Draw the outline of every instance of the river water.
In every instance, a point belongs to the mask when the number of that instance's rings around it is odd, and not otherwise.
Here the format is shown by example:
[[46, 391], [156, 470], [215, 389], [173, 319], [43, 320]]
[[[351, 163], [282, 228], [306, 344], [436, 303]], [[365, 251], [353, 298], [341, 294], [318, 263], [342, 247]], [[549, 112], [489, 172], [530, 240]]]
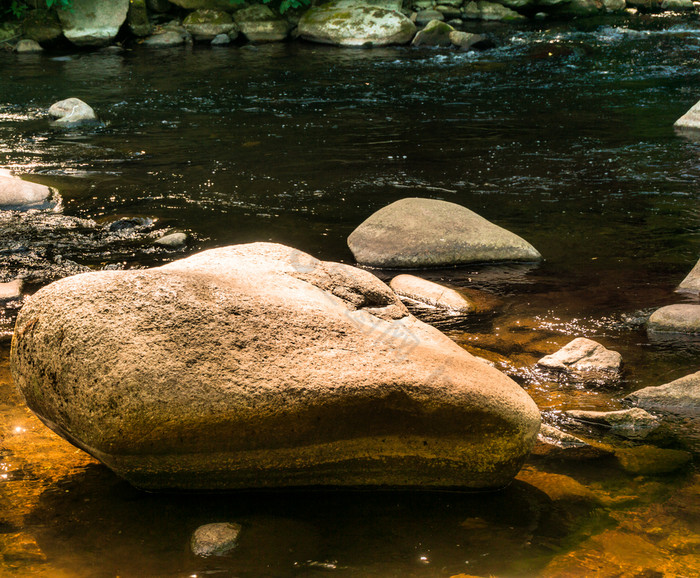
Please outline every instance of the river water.
[[[344, 240], [370, 213], [402, 197], [419, 196], [457, 202], [529, 240], [545, 257], [541, 266], [489, 265], [421, 272], [424, 277], [464, 289], [482, 303], [481, 313], [465, 319], [431, 319], [460, 344], [506, 371], [535, 398], [547, 422], [570, 428], [561, 415], [565, 409], [620, 409], [625, 393], [650, 385], [658, 385], [699, 370], [700, 339], [652, 340], [644, 331], [644, 321], [657, 306], [694, 300], [673, 291], [700, 256], [700, 136], [676, 134], [671, 124], [700, 98], [700, 25], [691, 19], [646, 17], [488, 28], [500, 47], [483, 53], [401, 48], [346, 50], [300, 43], [214, 49], [207, 47], [41, 55], [0, 54], [0, 165], [57, 188], [63, 198], [58, 212], [0, 214], [0, 282], [24, 275], [28, 291], [79, 268], [132, 268], [162, 263], [205, 248], [259, 240], [286, 243], [324, 259], [354, 262]], [[598, 429], [569, 430], [619, 452], [596, 460], [556, 460], [533, 457], [513, 485], [499, 493], [341, 492], [241, 493], [207, 496], [151, 495], [138, 492], [42, 426], [23, 405], [9, 378], [7, 341], [19, 303], [9, 302], [0, 314], [0, 451], [0, 575], [19, 576], [500, 576], [692, 576], [700, 573], [700, 477], [693, 463], [662, 475], [630, 464], [659, 459], [652, 446], [698, 453], [700, 434], [692, 418], [651, 439], [630, 441]], [[536, 372], [534, 362], [578, 336], [592, 337], [623, 354], [624, 378], [610, 388], [590, 388]], [[240, 546], [229, 556], [199, 560], [189, 552], [188, 539], [197, 525], [230, 520], [244, 525]], [[52, 102], [77, 95], [95, 108], [105, 125], [77, 130], [51, 129], [45, 111]], [[188, 232], [188, 245], [176, 250], [155, 247], [152, 239], [174, 229]], [[636, 461], [623, 459], [621, 451], [639, 455]]]

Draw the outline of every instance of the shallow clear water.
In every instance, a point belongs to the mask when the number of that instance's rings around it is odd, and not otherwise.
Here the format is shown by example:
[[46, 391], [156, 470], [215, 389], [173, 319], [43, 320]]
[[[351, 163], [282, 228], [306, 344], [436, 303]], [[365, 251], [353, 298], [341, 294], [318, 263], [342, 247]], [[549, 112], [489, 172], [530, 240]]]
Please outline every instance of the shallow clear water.
[[[676, 134], [671, 124], [700, 98], [700, 25], [692, 21], [648, 17], [519, 28], [496, 26], [487, 30], [499, 38], [499, 49], [477, 54], [402, 48], [347, 50], [304, 44], [217, 49], [131, 50], [60, 55], [0, 55], [0, 165], [61, 190], [62, 215], [0, 217], [0, 281], [27, 274], [35, 287], [63, 273], [55, 257], [93, 268], [149, 266], [209, 247], [260, 240], [287, 243], [325, 259], [353, 262], [344, 239], [370, 213], [401, 197], [424, 196], [458, 202], [530, 241], [546, 258], [540, 266], [490, 265], [424, 272], [420, 275], [471, 291], [483, 306], [479, 314], [466, 319], [432, 319], [456, 341], [509, 373], [531, 393], [550, 423], [560, 423], [562, 409], [618, 409], [625, 393], [699, 370], [699, 340], [650, 341], [642, 324], [657, 306], [692, 300], [672, 292], [700, 255], [700, 137]], [[665, 476], [631, 474], [613, 457], [587, 463], [532, 460], [514, 485], [499, 494], [321, 493], [154, 496], [136, 492], [41, 426], [13, 392], [4, 352], [0, 373], [0, 568], [11, 575], [82, 576], [319, 576], [448, 576], [460, 574], [509, 576], [692, 575], [700, 570], [699, 478], [693, 466]], [[623, 381], [612, 388], [591, 390], [533, 371], [534, 361], [578, 336], [589, 336], [622, 353], [627, 367]], [[201, 523], [230, 520], [242, 523], [247, 533], [231, 557], [201, 561], [188, 554], [189, 535]], [[106, 126], [72, 131], [51, 129], [44, 111], [53, 102], [71, 95], [91, 103]], [[172, 228], [189, 232], [189, 246], [177, 252], [154, 248], [152, 238]], [[698, 436], [691, 427], [650, 443], [698, 452]], [[110, 232], [109, 223], [132, 216], [147, 219], [126, 235]], [[622, 448], [637, 445], [597, 429], [582, 433]], [[17, 302], [0, 314], [0, 331], [10, 332]]]

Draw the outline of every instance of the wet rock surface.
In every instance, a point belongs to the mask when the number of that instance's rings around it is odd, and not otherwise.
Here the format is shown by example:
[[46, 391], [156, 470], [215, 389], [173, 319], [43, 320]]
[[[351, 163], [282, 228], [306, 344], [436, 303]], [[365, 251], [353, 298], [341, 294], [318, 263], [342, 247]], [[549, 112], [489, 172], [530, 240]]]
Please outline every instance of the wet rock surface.
[[54, 103], [48, 110], [48, 114], [55, 119], [53, 124], [62, 126], [71, 127], [77, 126], [82, 123], [97, 122], [97, 117], [93, 109], [85, 102], [77, 98], [70, 98]]
[[388, 287], [368, 272], [341, 264], [321, 262], [285, 246], [260, 243], [212, 250], [150, 270], [94, 273], [71, 277], [45, 287], [25, 303], [17, 323], [12, 348], [13, 374], [29, 405], [53, 429], [93, 455], [138, 487], [199, 489], [323, 485], [447, 487], [501, 487], [514, 476], [535, 440], [540, 412], [521, 388], [502, 374], [468, 354], [440, 332], [414, 319]]
[[655, 333], [700, 334], [700, 305], [692, 304], [676, 304], [663, 307], [655, 311], [650, 317], [647, 326], [648, 331]]
[[214, 555], [223, 555], [236, 547], [242, 528], [239, 524], [226, 522], [227, 523], [212, 523], [201, 526], [193, 533], [191, 540], [191, 549], [194, 554], [198, 556], [206, 557]]
[[566, 415], [576, 420], [586, 423], [590, 423], [604, 425], [612, 428], [613, 432], [624, 437], [635, 438], [644, 438], [661, 425], [657, 418], [645, 411], [639, 408], [608, 412], [604, 412], [585, 410], [570, 410], [566, 411]]
[[641, 407], [648, 409], [657, 409], [696, 412], [700, 410], [700, 371], [678, 379], [664, 385], [647, 387], [629, 394], [625, 399]]
[[587, 375], [604, 378], [617, 379], [622, 365], [622, 357], [618, 352], [612, 351], [592, 340], [585, 338], [576, 338], [554, 354], [543, 357], [537, 363], [538, 365], [552, 370], [573, 372], [583, 375]]

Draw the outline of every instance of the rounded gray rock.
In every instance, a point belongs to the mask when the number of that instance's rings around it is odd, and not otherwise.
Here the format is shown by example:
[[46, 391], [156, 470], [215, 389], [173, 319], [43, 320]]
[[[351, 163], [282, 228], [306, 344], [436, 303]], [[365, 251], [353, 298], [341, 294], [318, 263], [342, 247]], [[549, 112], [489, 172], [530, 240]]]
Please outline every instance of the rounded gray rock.
[[106, 1], [84, 0], [71, 0], [70, 7], [57, 10], [65, 37], [77, 46], [104, 46], [110, 43], [116, 36], [122, 24], [126, 21], [129, 8], [130, 0], [112, 0]]
[[12, 374], [29, 407], [55, 432], [91, 454], [136, 486], [149, 489], [214, 489], [305, 486], [502, 487], [517, 473], [535, 441], [540, 421], [539, 409], [521, 387], [499, 371], [477, 360], [445, 335], [409, 314], [393, 292], [371, 273], [343, 264], [319, 261], [300, 251], [267, 242], [212, 249], [155, 269], [93, 272], [58, 280], [28, 298], [18, 317], [11, 349]]
[[542, 258], [540, 253], [524, 239], [490, 222], [467, 208], [450, 202], [421, 198], [406, 198], [395, 202], [377, 211], [356, 228], [348, 238], [348, 245], [359, 264], [374, 267], [399, 268], [414, 268], [447, 266], [479, 262], [502, 261], [536, 261]]
[[692, 304], [676, 304], [663, 307], [655, 311], [650, 317], [647, 324], [647, 329], [651, 332], [693, 334], [700, 334], [700, 305]]
[[87, 122], [97, 121], [97, 117], [93, 109], [85, 102], [77, 98], [69, 98], [55, 103], [48, 109], [48, 114], [56, 119], [53, 124], [68, 126], [72, 126]]

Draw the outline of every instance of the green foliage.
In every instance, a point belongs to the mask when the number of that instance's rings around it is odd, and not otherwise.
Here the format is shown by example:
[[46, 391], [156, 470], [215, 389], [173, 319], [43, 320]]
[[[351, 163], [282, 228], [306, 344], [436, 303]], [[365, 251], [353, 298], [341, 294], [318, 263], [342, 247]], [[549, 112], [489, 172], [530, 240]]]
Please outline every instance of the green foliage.
[[72, 6], [72, 0], [0, 0], [0, 17], [11, 16], [18, 19], [24, 16], [24, 15], [29, 8], [37, 8], [45, 4], [46, 8], [64, 9], [69, 10]]
[[[283, 14], [287, 10], [291, 8], [301, 8], [310, 5], [311, 0], [259, 0], [259, 3], [268, 4], [272, 3], [277, 4], [279, 1], [279, 7], [278, 5], [279, 12]], [[229, 0], [234, 4], [241, 4], [246, 0]]]

